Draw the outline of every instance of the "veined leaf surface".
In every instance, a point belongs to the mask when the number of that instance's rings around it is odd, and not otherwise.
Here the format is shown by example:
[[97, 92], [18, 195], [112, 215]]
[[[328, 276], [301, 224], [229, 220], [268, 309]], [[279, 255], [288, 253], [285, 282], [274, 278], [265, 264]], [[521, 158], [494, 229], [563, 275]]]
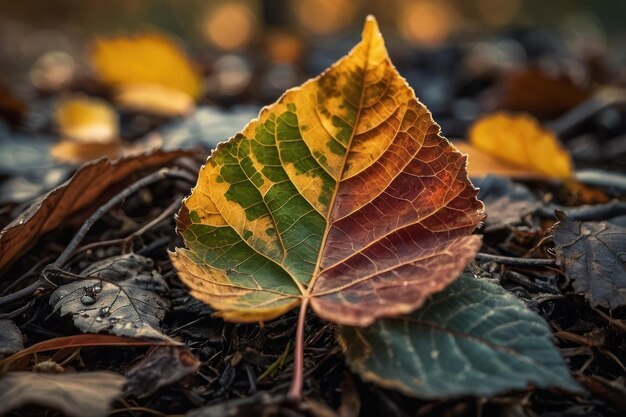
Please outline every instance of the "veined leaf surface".
[[553, 344], [551, 331], [543, 319], [502, 288], [487, 281], [464, 274], [443, 292], [434, 296], [420, 309], [407, 316], [381, 320], [366, 329], [345, 326], [341, 328], [340, 340], [352, 369], [366, 379], [388, 388], [395, 388], [409, 395], [427, 399], [468, 395], [490, 396], [508, 391], [525, 389], [529, 385], [542, 388], [559, 387], [575, 392], [582, 390], [571, 376], [567, 365]]
[[178, 218], [178, 232], [183, 236], [186, 248], [178, 248], [170, 257], [182, 280], [191, 288], [191, 294], [213, 306], [224, 318], [235, 321], [255, 321], [275, 318], [303, 302], [310, 303], [315, 312], [323, 318], [337, 323], [364, 326], [380, 317], [406, 313], [420, 306], [429, 295], [441, 290], [454, 280], [480, 247], [480, 237], [470, 235], [483, 216], [483, 206], [466, 174], [466, 157], [439, 135], [440, 128], [390, 61], [375, 19], [367, 18], [362, 40], [351, 52], [319, 76], [284, 94], [277, 102], [263, 109], [258, 117], [233, 138], [217, 147], [199, 173], [198, 183], [181, 208]]

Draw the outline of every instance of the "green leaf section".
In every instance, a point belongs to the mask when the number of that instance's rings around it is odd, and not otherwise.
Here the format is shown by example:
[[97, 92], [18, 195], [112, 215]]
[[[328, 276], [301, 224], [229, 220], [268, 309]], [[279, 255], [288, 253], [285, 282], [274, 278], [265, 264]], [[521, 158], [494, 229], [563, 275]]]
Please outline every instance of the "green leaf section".
[[464, 273], [459, 279], [444, 291], [435, 295], [424, 307], [405, 317], [381, 320], [367, 328], [341, 327], [340, 339], [351, 367], [365, 379], [403, 392], [408, 395], [427, 399], [468, 395], [489, 396], [513, 390], [523, 389], [530, 385], [541, 388], [558, 387], [572, 391], [581, 390], [570, 374], [568, 367], [553, 344], [551, 332], [542, 318], [530, 310], [520, 301], [500, 287]]

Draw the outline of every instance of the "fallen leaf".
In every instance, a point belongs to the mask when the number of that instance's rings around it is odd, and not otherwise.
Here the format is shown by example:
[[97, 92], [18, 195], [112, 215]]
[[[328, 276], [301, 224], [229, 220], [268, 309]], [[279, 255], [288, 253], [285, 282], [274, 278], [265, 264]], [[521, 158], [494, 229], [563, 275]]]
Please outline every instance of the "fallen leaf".
[[163, 34], [154, 32], [137, 34], [130, 36], [119, 36], [99, 39], [94, 42], [91, 58], [92, 66], [102, 81], [115, 89], [122, 104], [138, 109], [167, 114], [182, 114], [192, 109], [195, 100], [201, 93], [202, 81], [196, 70], [175, 42]]
[[[470, 128], [469, 137], [472, 147], [476, 148], [505, 164], [515, 168], [536, 173], [539, 176], [561, 179], [568, 179], [572, 176], [573, 166], [571, 158], [568, 152], [560, 143], [554, 133], [542, 127], [536, 119], [529, 115], [523, 114], [509, 114], [500, 112], [485, 116], [477, 120]], [[470, 169], [473, 163], [472, 153], [468, 151]]]
[[67, 416], [82, 417], [86, 416], [103, 417], [108, 416], [113, 401], [120, 397], [126, 380], [123, 376], [112, 372], [91, 372], [51, 374], [24, 372], [12, 372], [0, 376], [0, 414], [4, 414], [25, 405], [35, 404], [61, 411]]
[[520, 223], [523, 217], [536, 211], [544, 205], [527, 187], [508, 178], [494, 175], [490, 175], [473, 180], [475, 185], [480, 189], [478, 198], [484, 202], [486, 209], [485, 231], [490, 232], [502, 229]]
[[125, 347], [154, 346], [164, 346], [177, 344], [176, 342], [163, 340], [143, 340], [103, 334], [81, 334], [79, 335], [67, 336], [50, 339], [40, 342], [18, 352], [7, 358], [0, 360], [0, 374], [8, 371], [14, 369], [16, 364], [32, 355], [43, 352], [80, 347], [102, 347], [106, 346]]
[[185, 377], [196, 372], [200, 365], [200, 361], [191, 353], [187, 347], [178, 346], [174, 347], [157, 347], [151, 350], [146, 357], [132, 367], [125, 374], [128, 379], [128, 383], [125, 390], [125, 395], [132, 395], [138, 398], [145, 398], [155, 393], [161, 388], [174, 384]]
[[555, 245], [554, 250], [558, 265], [562, 266], [565, 276], [571, 281], [575, 291], [584, 294], [592, 306], [601, 306], [613, 309], [626, 305], [626, 229], [608, 222], [575, 222], [568, 218], [564, 213], [557, 210], [555, 214], [559, 222], [554, 226], [552, 236]]
[[467, 169], [469, 175], [472, 179], [492, 175], [504, 176], [524, 180], [542, 180], [546, 178], [545, 175], [539, 173], [529, 168], [516, 167], [501, 161], [491, 155], [468, 143], [463, 141], [454, 141], [454, 144], [457, 149], [468, 156]]
[[438, 125], [390, 61], [374, 17], [367, 18], [362, 40], [350, 53], [317, 78], [285, 93], [277, 102], [263, 109], [260, 115], [231, 140], [220, 144], [200, 171], [198, 183], [179, 211], [177, 228], [187, 246], [171, 253], [172, 262], [193, 296], [211, 305], [226, 320], [249, 322], [276, 318], [301, 303], [306, 309], [308, 302], [320, 317], [338, 323], [365, 326], [377, 318], [409, 312], [420, 306], [426, 298], [454, 281], [480, 246], [480, 237], [470, 234], [483, 217], [483, 206], [465, 171], [466, 158], [441, 136]]
[[4, 319], [0, 319], [0, 358], [6, 356], [11, 355], [23, 349], [24, 345], [23, 336], [18, 326], [13, 321]]
[[85, 209], [101, 196], [106, 191], [113, 186], [121, 184], [128, 180], [134, 174], [144, 171], [154, 170], [171, 162], [180, 157], [190, 155], [190, 151], [176, 151], [168, 152], [156, 151], [150, 153], [142, 154], [113, 161], [104, 158], [85, 164], [67, 181], [55, 189], [40, 197], [0, 232], [0, 272], [31, 246], [39, 236], [56, 228], [81, 210]]
[[105, 145], [115, 144], [119, 142], [119, 120], [116, 111], [104, 100], [92, 97], [80, 96], [76, 96], [61, 100], [58, 105], [55, 114], [55, 120], [62, 137], [76, 142], [83, 143]]
[[120, 336], [171, 340], [160, 331], [160, 323], [169, 308], [169, 302], [161, 296], [170, 291], [167, 284], [161, 275], [153, 269], [154, 265], [152, 260], [135, 254], [127, 254], [106, 259], [92, 264], [80, 274], [84, 278], [59, 287], [51, 294], [49, 302], [62, 315], [72, 314], [75, 325], [83, 332], [96, 333], [104, 331]]
[[468, 395], [486, 397], [514, 390], [524, 390], [530, 385], [540, 388], [558, 387], [580, 393], [580, 388], [570, 375], [568, 367], [553, 344], [551, 331], [544, 320], [503, 288], [465, 273], [442, 293], [434, 295], [422, 308], [407, 316], [381, 320], [366, 328], [341, 326], [340, 340], [351, 368], [365, 379], [385, 387], [399, 390], [407, 395], [428, 399], [438, 399]]

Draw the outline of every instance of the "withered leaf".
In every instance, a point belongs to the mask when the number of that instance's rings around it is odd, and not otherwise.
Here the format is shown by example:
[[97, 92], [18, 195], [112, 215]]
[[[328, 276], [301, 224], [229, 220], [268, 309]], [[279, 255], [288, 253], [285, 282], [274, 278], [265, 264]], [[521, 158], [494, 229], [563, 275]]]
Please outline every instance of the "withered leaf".
[[233, 138], [219, 145], [199, 173], [199, 180], [191, 195], [185, 200], [178, 216], [178, 228], [187, 248], [178, 248], [170, 257], [182, 280], [191, 288], [191, 294], [213, 306], [225, 320], [252, 321], [273, 319], [303, 302], [323, 318], [337, 323], [365, 326], [377, 318], [409, 312], [420, 306], [430, 294], [440, 291], [453, 281], [480, 247], [480, 237], [470, 235], [483, 216], [483, 206], [466, 174], [466, 158], [441, 136], [439, 126], [390, 61], [375, 19], [368, 17], [361, 41], [351, 52], [319, 76], [286, 93]]
[[0, 358], [16, 353], [24, 348], [24, 343], [23, 336], [18, 326], [13, 321], [5, 319], [0, 319]]
[[50, 297], [50, 304], [63, 315], [71, 314], [76, 326], [83, 332], [96, 333], [104, 331], [121, 336], [171, 340], [159, 331], [159, 325], [169, 307], [168, 301], [161, 296], [169, 291], [167, 284], [161, 275], [153, 269], [153, 260], [134, 254], [128, 254], [110, 258], [94, 263], [80, 274], [84, 279], [75, 281], [57, 288]]
[[173, 151], [169, 152], [155, 151], [148, 153], [119, 159], [114, 161], [104, 158], [85, 164], [67, 181], [55, 189], [40, 197], [0, 232], [0, 272], [32, 245], [39, 236], [54, 229], [83, 209], [94, 203], [101, 195], [111, 187], [129, 180], [130, 175], [143, 171], [150, 171], [165, 165], [182, 156], [189, 155], [189, 151]]
[[95, 97], [79, 96], [64, 98], [58, 103], [55, 114], [55, 121], [60, 132], [63, 137], [80, 143], [99, 144], [109, 144], [119, 142], [119, 123], [118, 116], [114, 108], [104, 100]]
[[341, 326], [340, 340], [352, 369], [366, 379], [385, 387], [397, 389], [408, 395], [427, 399], [453, 397], [466, 395], [489, 396], [513, 390], [521, 390], [530, 385], [541, 388], [558, 387], [574, 391], [582, 390], [570, 375], [568, 367], [553, 344], [551, 331], [543, 319], [504, 289], [483, 279], [464, 274], [444, 291], [435, 295], [420, 309], [407, 316], [380, 320], [367, 329]]
[[166, 35], [156, 32], [147, 32], [126, 36], [117, 36], [97, 39], [92, 47], [91, 64], [101, 80], [115, 89], [118, 103], [130, 108], [168, 115], [187, 113], [193, 108], [195, 99], [202, 93], [202, 81], [197, 71], [177, 44]]
[[[481, 117], [470, 127], [469, 138], [471, 146], [464, 149], [470, 154], [469, 161], [470, 169], [482, 169], [488, 173], [507, 175], [507, 173], [499, 172], [499, 164], [491, 167], [478, 165], [479, 159], [474, 162], [472, 148], [478, 149], [478, 154], [485, 153], [497, 161], [512, 170], [526, 172], [526, 176], [535, 176], [562, 179], [567, 179], [572, 176], [573, 164], [569, 152], [563, 147], [554, 133], [542, 127], [538, 121], [528, 114], [511, 114], [499, 112]], [[474, 175], [470, 170], [470, 175]]]
[[557, 210], [555, 213], [559, 222], [554, 226], [553, 233], [554, 248], [558, 264], [562, 267], [567, 278], [571, 280], [574, 290], [579, 293], [584, 293], [589, 302], [593, 306], [601, 306], [613, 309], [626, 305], [626, 228], [607, 222], [575, 222], [568, 218], [564, 213]]
[[197, 371], [200, 365], [200, 361], [190, 352], [188, 348], [180, 346], [166, 346], [152, 348], [146, 357], [129, 369], [125, 374], [128, 379], [128, 384], [125, 390], [126, 395], [132, 395], [138, 398], [144, 398], [151, 395], [163, 387], [168, 386]]
[[120, 397], [127, 379], [118, 374], [110, 372], [93, 372], [50, 374], [25, 372], [10, 372], [0, 376], [0, 416], [24, 405], [35, 404], [61, 411], [67, 416], [78, 417], [90, 416], [99, 417], [104, 417], [108, 415], [113, 401]]

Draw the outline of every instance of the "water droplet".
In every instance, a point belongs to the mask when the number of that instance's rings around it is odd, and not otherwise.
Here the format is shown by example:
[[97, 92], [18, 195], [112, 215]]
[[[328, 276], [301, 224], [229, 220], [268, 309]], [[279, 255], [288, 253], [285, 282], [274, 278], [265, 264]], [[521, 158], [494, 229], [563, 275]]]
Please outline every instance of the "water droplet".
[[431, 358], [431, 359], [436, 360], [438, 358], [439, 354], [438, 350], [432, 350], [430, 354]]
[[102, 322], [103, 318], [100, 316], [98, 316], [94, 319], [98, 322]]
[[96, 302], [96, 298], [94, 295], [86, 294], [81, 297], [81, 303], [84, 305], [91, 305], [95, 303]]
[[102, 286], [102, 281], [99, 281], [99, 282], [93, 285], [92, 290], [93, 292], [97, 293], [101, 292], [103, 287]]
[[109, 315], [110, 313], [110, 307], [104, 307], [99, 310], [99, 316], [100, 316], [104, 317]]

